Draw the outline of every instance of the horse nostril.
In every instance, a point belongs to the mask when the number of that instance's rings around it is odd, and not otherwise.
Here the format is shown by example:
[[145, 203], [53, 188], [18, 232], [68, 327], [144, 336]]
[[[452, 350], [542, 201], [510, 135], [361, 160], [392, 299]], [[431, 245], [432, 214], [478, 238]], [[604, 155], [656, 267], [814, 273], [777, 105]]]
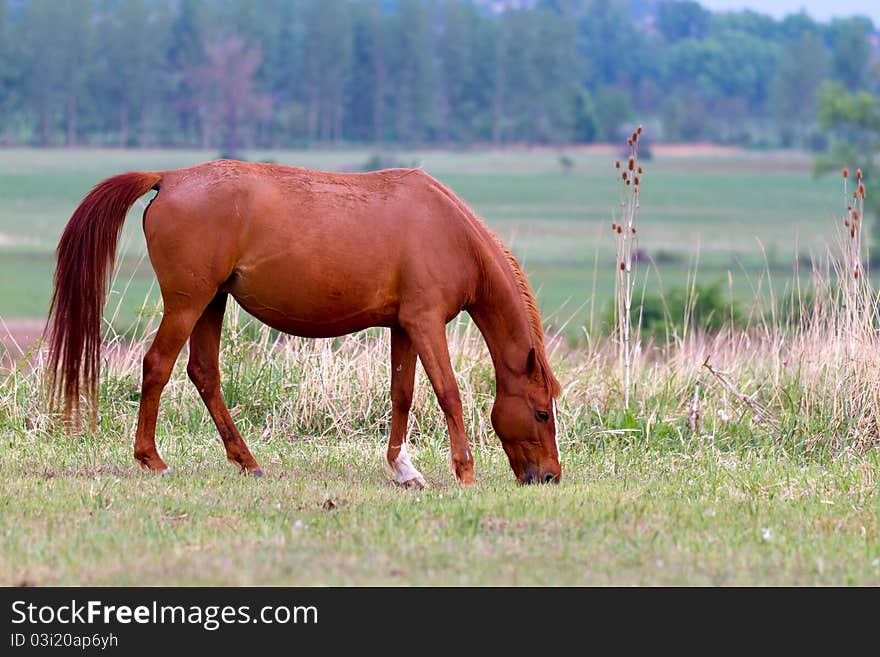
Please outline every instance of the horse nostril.
[[546, 484], [548, 483], [555, 482], [557, 479], [555, 474], [551, 473], [546, 473], [542, 479], [542, 483]]
[[531, 484], [539, 481], [540, 472], [537, 466], [529, 464], [524, 469], [519, 478], [520, 484]]

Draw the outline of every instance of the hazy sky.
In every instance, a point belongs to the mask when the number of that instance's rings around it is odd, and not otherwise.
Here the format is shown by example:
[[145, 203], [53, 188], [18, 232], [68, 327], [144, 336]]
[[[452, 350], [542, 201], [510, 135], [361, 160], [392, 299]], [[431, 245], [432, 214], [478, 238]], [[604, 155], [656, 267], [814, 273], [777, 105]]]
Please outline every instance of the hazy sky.
[[714, 10], [729, 10], [750, 9], [779, 18], [787, 14], [796, 13], [803, 9], [814, 18], [823, 22], [835, 17], [843, 17], [857, 15], [867, 16], [873, 20], [876, 25], [880, 25], [880, 1], [876, 0], [697, 0], [702, 6]]

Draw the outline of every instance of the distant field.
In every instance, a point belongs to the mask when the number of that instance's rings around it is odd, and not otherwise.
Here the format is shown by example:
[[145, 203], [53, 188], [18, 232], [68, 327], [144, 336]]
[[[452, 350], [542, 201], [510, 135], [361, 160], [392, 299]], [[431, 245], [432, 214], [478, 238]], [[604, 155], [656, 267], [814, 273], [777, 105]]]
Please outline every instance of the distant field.
[[[768, 272], [777, 291], [791, 283], [795, 252], [821, 254], [826, 248], [844, 199], [837, 177], [812, 178], [809, 156], [795, 153], [765, 153], [705, 148], [656, 148], [653, 160], [645, 162], [640, 229], [640, 249], [659, 262], [655, 270], [646, 264], [641, 270], [651, 276], [648, 289], [669, 289], [682, 286], [698, 261], [701, 282], [722, 280], [736, 298], [749, 302], [760, 279]], [[613, 291], [613, 244], [609, 227], [619, 193], [613, 164], [617, 151], [595, 147], [582, 149], [550, 149], [497, 152], [448, 152], [420, 151], [393, 156], [403, 165], [419, 165], [451, 186], [509, 243], [531, 277], [547, 321], [556, 326], [568, 320], [569, 333], [589, 324], [607, 305]], [[149, 170], [173, 168], [211, 159], [217, 154], [206, 151], [0, 150], [0, 318], [44, 317], [50, 296], [54, 246], [72, 210], [94, 183], [114, 173], [134, 169]], [[136, 206], [126, 225], [121, 263], [107, 312], [116, 312], [121, 289], [130, 284], [115, 323], [121, 327], [130, 324], [154, 280], [148, 261], [142, 259], [145, 250], [139, 219], [142, 208]], [[330, 170], [356, 167], [366, 162], [373, 152], [366, 150], [254, 152], [247, 157]], [[563, 151], [575, 164], [567, 172], [559, 162]]]

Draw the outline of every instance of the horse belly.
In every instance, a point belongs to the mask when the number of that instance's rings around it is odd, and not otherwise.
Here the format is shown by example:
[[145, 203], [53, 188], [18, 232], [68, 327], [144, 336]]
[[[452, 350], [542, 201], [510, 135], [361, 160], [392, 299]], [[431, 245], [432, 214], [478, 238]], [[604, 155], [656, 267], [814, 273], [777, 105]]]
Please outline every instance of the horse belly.
[[225, 288], [247, 312], [271, 327], [289, 334], [307, 337], [333, 337], [347, 334], [375, 326], [392, 326], [396, 324], [398, 299], [390, 281], [377, 280], [376, 276], [364, 276], [365, 272], [349, 272], [336, 270], [329, 274], [315, 275], [305, 267], [280, 266], [252, 268], [242, 267], [237, 269]]

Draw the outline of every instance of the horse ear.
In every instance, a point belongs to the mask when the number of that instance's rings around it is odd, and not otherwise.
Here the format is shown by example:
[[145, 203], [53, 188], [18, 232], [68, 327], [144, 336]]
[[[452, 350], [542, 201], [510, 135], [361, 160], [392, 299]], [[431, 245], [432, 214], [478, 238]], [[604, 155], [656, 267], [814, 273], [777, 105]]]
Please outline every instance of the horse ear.
[[537, 358], [536, 351], [534, 347], [532, 347], [528, 354], [526, 366], [526, 371], [530, 377], [534, 377], [539, 374], [538, 369], [538, 363]]

